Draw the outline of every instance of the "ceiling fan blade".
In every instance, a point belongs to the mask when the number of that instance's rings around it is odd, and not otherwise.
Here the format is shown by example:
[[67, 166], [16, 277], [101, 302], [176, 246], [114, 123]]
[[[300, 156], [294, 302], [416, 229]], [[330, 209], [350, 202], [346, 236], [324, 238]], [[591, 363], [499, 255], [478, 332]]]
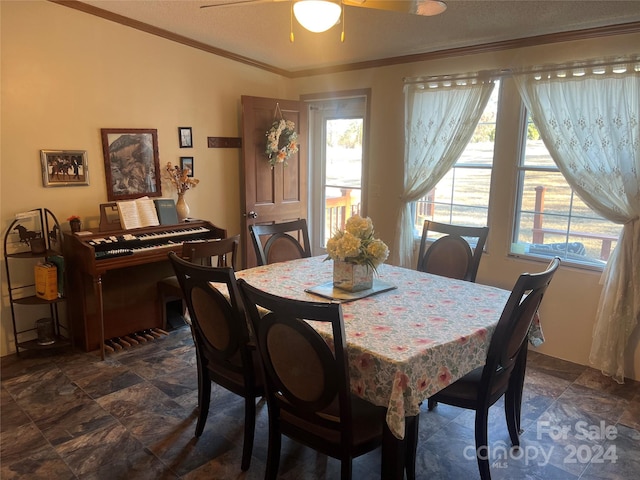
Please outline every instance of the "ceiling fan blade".
[[[433, 15], [440, 13], [446, 9], [446, 5], [444, 1], [440, 0], [330, 0], [336, 2], [340, 1], [344, 5], [356, 7], [361, 7], [374, 9], [400, 12], [426, 16]], [[200, 6], [201, 9], [216, 7], [239, 6], [237, 5], [279, 2], [290, 0], [216, 0], [219, 2]]]
[[446, 5], [444, 1], [436, 0], [341, 0], [344, 5], [399, 12], [428, 16], [440, 13], [446, 9]]

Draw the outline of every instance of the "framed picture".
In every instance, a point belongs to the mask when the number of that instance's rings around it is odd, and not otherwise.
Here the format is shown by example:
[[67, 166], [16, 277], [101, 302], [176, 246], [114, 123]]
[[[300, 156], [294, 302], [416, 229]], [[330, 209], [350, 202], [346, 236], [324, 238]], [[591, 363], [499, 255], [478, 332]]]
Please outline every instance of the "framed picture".
[[151, 197], [161, 196], [161, 172], [159, 166], [157, 129], [101, 129], [108, 199], [110, 201], [134, 199], [145, 195]]
[[87, 158], [87, 152], [82, 150], [40, 150], [43, 184], [45, 187], [66, 186], [74, 186], [89, 185], [89, 176]]
[[192, 133], [192, 127], [178, 127], [179, 135], [179, 144], [180, 148], [193, 148]]
[[189, 177], [193, 177], [194, 175], [194, 158], [192, 157], [180, 157], [180, 167], [183, 171], [188, 168], [189, 173], [186, 175]]

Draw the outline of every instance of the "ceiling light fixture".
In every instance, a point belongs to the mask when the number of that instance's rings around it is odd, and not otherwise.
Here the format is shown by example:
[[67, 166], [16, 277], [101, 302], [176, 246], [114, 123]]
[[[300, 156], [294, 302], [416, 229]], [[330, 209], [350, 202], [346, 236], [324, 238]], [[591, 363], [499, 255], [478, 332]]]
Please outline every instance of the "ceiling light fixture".
[[[343, 0], [291, 0], [290, 21], [290, 41], [294, 43], [293, 22], [294, 16], [299, 24], [307, 30], [316, 33], [321, 33], [328, 30], [338, 23], [342, 14], [342, 25], [341, 42], [344, 42], [345, 37]], [[439, 0], [413, 0], [410, 12], [422, 16], [434, 16], [443, 13], [447, 8], [446, 2]], [[349, 0], [346, 5], [357, 4], [353, 6], [359, 6], [365, 4], [368, 0]], [[376, 6], [371, 8], [392, 9], [387, 7]]]
[[424, 16], [432, 16], [437, 15], [443, 13], [447, 9], [447, 5], [444, 1], [436, 0], [424, 0], [422, 1], [418, 0], [416, 7], [416, 14]]
[[304, 28], [312, 32], [317, 33], [326, 31], [335, 25], [339, 20], [342, 9], [340, 1], [320, 0], [299, 0], [294, 2], [293, 7], [293, 12], [296, 19]]

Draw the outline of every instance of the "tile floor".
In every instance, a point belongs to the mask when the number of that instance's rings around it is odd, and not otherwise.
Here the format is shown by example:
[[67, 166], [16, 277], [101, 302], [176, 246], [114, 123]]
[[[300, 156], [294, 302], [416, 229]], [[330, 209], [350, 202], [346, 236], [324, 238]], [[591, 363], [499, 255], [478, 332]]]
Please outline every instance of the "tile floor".
[[[31, 479], [263, 479], [267, 442], [267, 407], [259, 403], [252, 467], [246, 472], [240, 472], [243, 401], [215, 386], [208, 422], [200, 439], [193, 438], [196, 420], [197, 388], [194, 350], [189, 328], [180, 325], [167, 337], [109, 355], [104, 362], [95, 353], [63, 352], [38, 357], [28, 351], [18, 359], [15, 355], [1, 358], [1, 411], [0, 476], [3, 480], [16, 478]], [[590, 368], [530, 352], [524, 398], [522, 447], [519, 452], [511, 452], [501, 402], [491, 409], [489, 441], [493, 479], [632, 479], [640, 473], [640, 381], [619, 385]], [[474, 453], [473, 413], [441, 404], [432, 412], [422, 409], [416, 470], [418, 479], [479, 479]], [[339, 478], [339, 463], [298, 444], [284, 440], [279, 479], [314, 480]], [[354, 480], [379, 478], [380, 455], [378, 450], [354, 460]]]

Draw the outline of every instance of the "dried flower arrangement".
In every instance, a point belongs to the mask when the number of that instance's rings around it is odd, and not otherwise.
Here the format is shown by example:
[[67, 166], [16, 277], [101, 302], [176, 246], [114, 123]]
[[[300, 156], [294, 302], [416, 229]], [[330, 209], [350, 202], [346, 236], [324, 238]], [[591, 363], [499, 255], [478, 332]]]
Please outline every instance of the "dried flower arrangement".
[[[284, 163], [285, 166], [289, 157], [298, 151], [297, 134], [295, 130], [295, 122], [282, 119], [274, 121], [270, 129], [266, 132], [267, 142], [265, 152], [269, 160], [272, 169], [276, 163]], [[281, 136], [284, 136], [284, 145], [281, 141]]]
[[167, 177], [175, 188], [176, 188], [178, 195], [183, 195], [188, 190], [194, 188], [198, 185], [199, 181], [198, 179], [188, 176], [191, 170], [187, 168], [183, 169], [177, 165], [173, 166], [171, 162], [168, 162], [166, 167]]

